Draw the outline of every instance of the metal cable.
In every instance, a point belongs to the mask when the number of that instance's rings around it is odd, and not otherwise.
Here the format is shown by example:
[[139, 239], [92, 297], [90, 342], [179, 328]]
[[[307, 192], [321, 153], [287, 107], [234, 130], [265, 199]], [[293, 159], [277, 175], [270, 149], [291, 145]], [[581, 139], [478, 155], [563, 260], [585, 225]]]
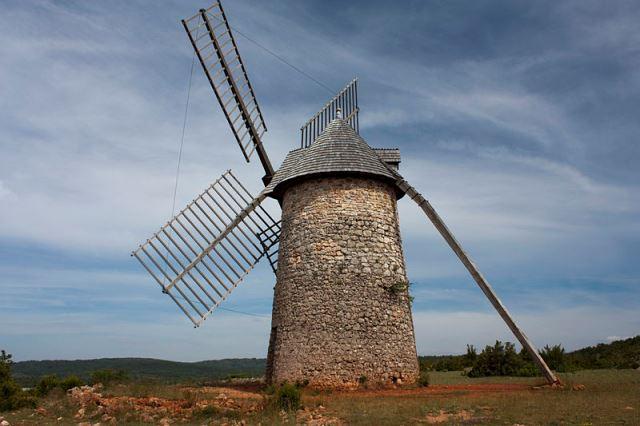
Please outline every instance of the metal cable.
[[[218, 306], [216, 309], [222, 310], [235, 313], [251, 316], [263, 318], [269, 318], [269, 315], [258, 314], [241, 311], [233, 309], [225, 308]], [[196, 303], [190, 299], [187, 298], [179, 295], [174, 295], [174, 297], [182, 299], [188, 302], [189, 302]]]
[[187, 121], [188, 111], [190, 99], [190, 95], [195, 62], [195, 51], [192, 56], [192, 60], [189, 79], [188, 82], [188, 89], [181, 134], [181, 138], [176, 169], [176, 174], [173, 195], [172, 207], [171, 212], [170, 220], [174, 217], [179, 178], [182, 154], [183, 150], [185, 135]]
[[[228, 26], [236, 33], [240, 35], [277, 59], [283, 63], [287, 65], [299, 73], [308, 78], [327, 91], [331, 94], [335, 94], [336, 91], [332, 89], [328, 86], [309, 74], [302, 70], [296, 66], [290, 63], [282, 57], [268, 48], [237, 29], [238, 28], [233, 27], [227, 23]], [[221, 18], [214, 16], [208, 15], [221, 22], [225, 22]]]

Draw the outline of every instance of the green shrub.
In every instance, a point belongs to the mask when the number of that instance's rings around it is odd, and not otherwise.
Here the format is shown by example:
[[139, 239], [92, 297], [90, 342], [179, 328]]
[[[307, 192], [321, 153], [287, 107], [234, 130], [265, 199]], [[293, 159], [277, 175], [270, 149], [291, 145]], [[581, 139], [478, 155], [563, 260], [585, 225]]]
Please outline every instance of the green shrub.
[[100, 383], [105, 386], [105, 387], [115, 383], [120, 383], [128, 380], [128, 374], [123, 370], [102, 369], [104, 370], [97, 370], [91, 373], [91, 377], [90, 378], [91, 384], [95, 384]]
[[301, 392], [299, 388], [294, 385], [285, 382], [283, 384], [276, 388], [275, 392], [274, 399], [275, 404], [279, 409], [287, 411], [294, 411], [299, 409], [301, 405]]
[[72, 375], [68, 376], [59, 382], [59, 387], [66, 391], [73, 388], [82, 386], [84, 383], [78, 376], [74, 375]]
[[523, 357], [516, 352], [514, 344], [509, 342], [503, 343], [497, 340], [494, 346], [486, 346], [484, 350], [477, 356], [472, 369], [468, 373], [468, 377], [505, 376], [515, 376], [521, 373], [530, 374], [529, 363], [523, 360]]
[[472, 345], [467, 344], [467, 349], [466, 353], [463, 358], [463, 366], [466, 367], [472, 367], [476, 360], [478, 356], [476, 348]]
[[368, 379], [366, 375], [361, 375], [358, 379], [358, 383], [363, 386], [367, 384]]
[[35, 408], [36, 404], [35, 398], [30, 396], [21, 389], [12, 379], [8, 381], [0, 382], [0, 412], [14, 410], [22, 408]]
[[408, 282], [402, 281], [398, 281], [393, 283], [386, 289], [392, 294], [397, 295], [401, 294], [405, 292], [409, 289], [410, 283]]
[[418, 385], [422, 387], [426, 387], [429, 386], [430, 382], [430, 377], [428, 372], [426, 371], [420, 371], [420, 373], [418, 379]]
[[272, 384], [270, 384], [265, 387], [264, 392], [267, 395], [274, 395], [276, 391], [276, 386]]
[[38, 382], [34, 388], [35, 395], [41, 397], [45, 396], [52, 390], [57, 387], [60, 387], [60, 381], [56, 375], [48, 375], [42, 377]]
[[515, 374], [513, 374], [514, 376], [525, 377], [532, 377], [539, 376], [540, 372], [538, 368], [532, 363], [523, 363], [523, 365], [516, 370]]
[[33, 391], [35, 396], [42, 397], [46, 396], [53, 390], [57, 388], [65, 392], [69, 389], [83, 385], [83, 381], [78, 377], [74, 375], [71, 375], [61, 380], [55, 375], [42, 376], [35, 386]]
[[11, 373], [12, 356], [3, 350], [0, 353], [0, 411], [7, 411], [27, 407], [35, 408], [35, 399], [24, 392], [13, 379]]
[[564, 368], [565, 364], [565, 350], [560, 344], [549, 347], [547, 344], [540, 352], [540, 354], [550, 368], [553, 370], [559, 371]]

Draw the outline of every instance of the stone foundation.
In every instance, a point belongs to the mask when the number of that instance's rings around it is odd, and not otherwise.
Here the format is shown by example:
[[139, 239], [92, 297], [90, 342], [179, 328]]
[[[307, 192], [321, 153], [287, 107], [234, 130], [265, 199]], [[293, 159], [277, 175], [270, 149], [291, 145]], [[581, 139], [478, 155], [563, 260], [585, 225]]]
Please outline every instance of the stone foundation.
[[306, 381], [312, 386], [333, 388], [356, 387], [361, 380], [372, 385], [415, 382], [419, 372], [405, 267], [399, 230], [395, 189], [391, 184], [371, 179], [344, 177], [305, 179], [284, 191], [282, 203], [282, 228], [267, 367], [267, 380], [272, 383]]

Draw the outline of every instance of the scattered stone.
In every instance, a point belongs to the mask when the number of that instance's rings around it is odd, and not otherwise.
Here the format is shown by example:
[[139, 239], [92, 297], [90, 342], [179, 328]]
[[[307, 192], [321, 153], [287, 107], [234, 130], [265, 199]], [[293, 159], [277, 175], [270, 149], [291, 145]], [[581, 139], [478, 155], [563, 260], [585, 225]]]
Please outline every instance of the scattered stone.
[[109, 423], [116, 423], [116, 418], [105, 413], [101, 417], [102, 422]]
[[308, 426], [323, 426], [336, 425], [336, 426], [345, 424], [340, 419], [336, 417], [331, 417], [320, 412], [326, 409], [322, 406], [319, 406], [314, 409], [305, 408], [297, 412], [296, 419], [296, 424], [300, 424]]
[[74, 417], [77, 419], [80, 419], [84, 417], [85, 413], [85, 408], [83, 407], [81, 408], [80, 408]]
[[458, 412], [454, 413], [449, 413], [444, 410], [440, 410], [437, 414], [428, 414], [425, 419], [428, 424], [453, 423], [457, 424], [460, 423], [465, 423], [474, 420], [481, 420], [473, 417], [473, 413], [466, 410], [462, 410]]
[[575, 384], [577, 385], [573, 385], [572, 388], [573, 391], [582, 391], [586, 389], [585, 385], [581, 384]]
[[10, 424], [6, 419], [5, 421], [4, 419], [0, 421], [0, 426], [10, 426]]
[[47, 410], [43, 407], [39, 407], [35, 410], [36, 412], [36, 413], [42, 416], [47, 416], [48, 414]]

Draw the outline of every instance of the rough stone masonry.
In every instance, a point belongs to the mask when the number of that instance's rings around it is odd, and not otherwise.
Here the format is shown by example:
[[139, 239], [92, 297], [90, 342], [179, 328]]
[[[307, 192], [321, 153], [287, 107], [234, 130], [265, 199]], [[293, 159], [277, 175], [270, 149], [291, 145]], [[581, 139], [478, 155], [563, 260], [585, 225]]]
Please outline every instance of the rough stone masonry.
[[399, 229], [396, 191], [391, 183], [373, 176], [345, 176], [307, 178], [289, 186], [282, 194], [282, 227], [267, 368], [267, 380], [272, 383], [304, 381], [315, 387], [355, 387], [362, 383], [373, 384], [415, 383], [419, 372], [407, 279]]

